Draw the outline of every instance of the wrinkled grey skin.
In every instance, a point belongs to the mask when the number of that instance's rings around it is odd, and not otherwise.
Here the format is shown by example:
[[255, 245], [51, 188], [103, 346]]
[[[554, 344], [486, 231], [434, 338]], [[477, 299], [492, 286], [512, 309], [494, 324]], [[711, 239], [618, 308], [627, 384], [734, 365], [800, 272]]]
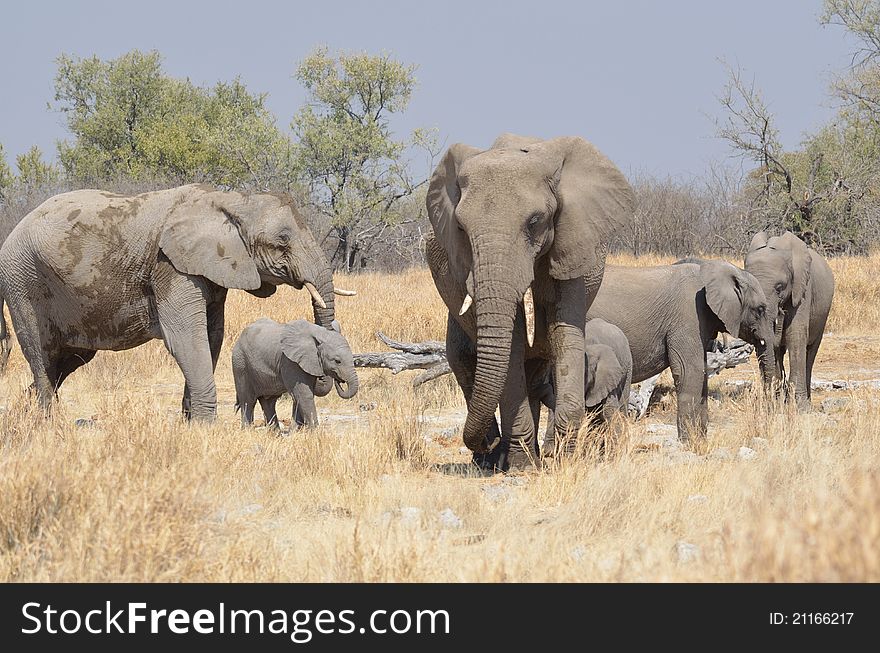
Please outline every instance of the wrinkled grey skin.
[[216, 413], [216, 391], [213, 374], [223, 341], [226, 290], [236, 288], [264, 298], [274, 293], [277, 285], [288, 284], [300, 289], [306, 281], [316, 286], [326, 308], [313, 301], [315, 322], [329, 328], [335, 314], [331, 269], [288, 196], [221, 192], [206, 186], [192, 185], [133, 196], [123, 196], [95, 190], [76, 191], [52, 197], [23, 218], [0, 248], [0, 293], [8, 303], [17, 337], [32, 371], [37, 398], [46, 410], [66, 376], [93, 358], [97, 350], [125, 350], [161, 338], [185, 375], [183, 409], [188, 418], [213, 419]]
[[[775, 374], [784, 384], [787, 399], [795, 399], [800, 410], [810, 409], [812, 368], [820, 345], [833, 298], [835, 284], [832, 271], [825, 260], [790, 231], [778, 237], [768, 238], [766, 232], [759, 232], [754, 236], [745, 260], [745, 268], [759, 281], [768, 300], [768, 311], [775, 320], [774, 352]], [[789, 355], [789, 374], [785, 378], [784, 357], [787, 351]]]
[[[583, 417], [584, 351], [583, 327], [587, 310], [602, 280], [607, 245], [615, 232], [632, 219], [634, 203], [632, 188], [612, 163], [582, 138], [566, 137], [544, 141], [505, 133], [486, 151], [461, 144], [451, 145], [431, 177], [426, 203], [435, 236], [426, 245], [426, 256], [437, 288], [448, 309], [446, 355], [469, 407], [462, 438], [480, 463], [502, 470], [526, 467], [539, 460], [536, 432], [541, 400], [527, 390], [550, 369], [556, 391], [556, 437], [576, 429]], [[526, 342], [523, 297], [531, 286], [535, 310], [535, 339], [532, 348]], [[473, 305], [462, 317], [458, 313], [467, 292], [473, 297]], [[544, 454], [555, 452], [555, 438], [546, 440]], [[501, 425], [496, 424], [495, 411], [500, 408]]]
[[603, 320], [596, 318], [588, 321], [585, 327], [585, 351], [587, 372], [585, 379], [585, 407], [587, 411], [599, 414], [606, 423], [617, 413], [626, 413], [632, 380], [632, 356], [626, 336], [620, 328]]
[[[767, 310], [765, 296], [757, 280], [746, 272], [724, 261], [709, 260], [698, 263], [684, 263], [646, 268], [606, 267], [605, 278], [588, 313], [590, 318], [600, 318], [619, 327], [628, 340], [632, 358], [632, 382], [640, 382], [663, 371], [667, 367], [671, 368], [678, 401], [678, 433], [681, 440], [706, 436], [708, 420], [707, 403], [706, 351], [719, 332], [727, 332], [755, 345], [759, 359], [765, 364], [771, 360], [772, 321]], [[764, 374], [773, 374], [768, 367]], [[773, 381], [770, 375], [764, 382]]]
[[278, 422], [275, 407], [278, 398], [286, 392], [293, 397], [292, 419], [298, 428], [318, 426], [318, 419], [314, 396], [326, 396], [334, 385], [339, 396], [344, 399], [351, 399], [358, 392], [358, 378], [355, 370], [352, 353], [346, 340], [337, 330], [329, 330], [304, 320], [297, 320], [283, 325], [265, 317], [246, 326], [233, 348], [232, 363], [236, 392], [236, 410], [241, 409], [242, 427], [252, 426], [255, 403], [259, 401], [268, 426], [278, 429]]
[[[10, 334], [6, 324], [4, 313], [4, 309], [5, 299], [0, 291], [0, 376], [5, 370], [11, 350], [12, 343]], [[0, 221], [0, 248], [12, 230], [17, 224], [10, 215], [6, 215]]]
[[[632, 358], [628, 341], [623, 331], [616, 326], [597, 317], [588, 321], [585, 327], [585, 388], [584, 407], [592, 424], [609, 424], [618, 415], [626, 415], [632, 379]], [[554, 405], [552, 385], [548, 380], [541, 393], [543, 402], [548, 408]], [[548, 428], [552, 428], [553, 417], [552, 410], [548, 420]]]

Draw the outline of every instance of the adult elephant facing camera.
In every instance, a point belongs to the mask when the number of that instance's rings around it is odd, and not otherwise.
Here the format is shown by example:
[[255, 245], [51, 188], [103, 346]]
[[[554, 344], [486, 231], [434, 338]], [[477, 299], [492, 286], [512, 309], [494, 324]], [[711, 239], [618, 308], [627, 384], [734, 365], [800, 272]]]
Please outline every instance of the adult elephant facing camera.
[[39, 402], [47, 409], [66, 376], [93, 358], [97, 350], [126, 350], [152, 339], [162, 339], [182, 370], [185, 380], [183, 407], [185, 415], [209, 420], [216, 414], [216, 392], [213, 375], [223, 340], [224, 305], [228, 289], [243, 289], [259, 297], [269, 297], [281, 283], [309, 290], [317, 323], [330, 329], [334, 316], [334, 291], [330, 267], [288, 196], [217, 191], [207, 186], [189, 186], [127, 197], [94, 190], [77, 191], [52, 197], [21, 220], [0, 249], [0, 291], [8, 303], [16, 334], [32, 372]]
[[[563, 137], [545, 141], [507, 134], [499, 137], [488, 151], [457, 143], [449, 148], [431, 178], [426, 202], [435, 237], [427, 245], [427, 258], [439, 292], [448, 308], [447, 356], [469, 407], [462, 439], [476, 454], [492, 453], [485, 461], [497, 468], [523, 467], [538, 459], [536, 431], [541, 398], [529, 394], [529, 387], [550, 368], [556, 395], [556, 433], [544, 441], [545, 452], [554, 452], [557, 438], [578, 427], [584, 413], [584, 326], [588, 309], [602, 281], [607, 244], [615, 232], [632, 218], [635, 203], [632, 189], [618, 169], [592, 145], [579, 137]], [[500, 439], [494, 411], [500, 407]]]
[[[810, 410], [812, 369], [823, 335], [833, 298], [835, 284], [832, 270], [825, 260], [793, 233], [787, 231], [780, 236], [770, 237], [763, 231], [754, 235], [744, 263], [745, 268], [759, 280], [767, 299], [768, 308], [774, 327], [774, 350], [777, 376], [786, 389], [786, 399], [795, 400], [799, 410]], [[785, 379], [783, 359], [787, 350], [789, 355], [789, 376]]]

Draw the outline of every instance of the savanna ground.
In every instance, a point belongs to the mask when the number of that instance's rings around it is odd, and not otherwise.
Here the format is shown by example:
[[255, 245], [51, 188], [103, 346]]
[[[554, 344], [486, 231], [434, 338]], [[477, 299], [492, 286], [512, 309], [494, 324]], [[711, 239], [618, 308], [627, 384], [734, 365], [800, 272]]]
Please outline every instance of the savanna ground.
[[[362, 369], [360, 394], [347, 403], [332, 395], [320, 401], [321, 428], [277, 438], [263, 428], [243, 432], [233, 411], [234, 393], [229, 357], [233, 342], [246, 324], [263, 315], [282, 320], [311, 315], [306, 293], [284, 287], [267, 301], [234, 291], [228, 300], [226, 342], [218, 369], [219, 419], [212, 426], [187, 426], [178, 417], [183, 377], [158, 340], [126, 353], [103, 352], [66, 382], [54, 414], [45, 422], [24, 393], [31, 377], [16, 345], [0, 391], [0, 521], [0, 581], [879, 581], [880, 567], [880, 392], [865, 390], [814, 393], [811, 415], [766, 405], [758, 393], [724, 384], [729, 379], [755, 379], [756, 366], [741, 366], [711, 379], [709, 442], [697, 452], [678, 451], [671, 437], [675, 401], [668, 395], [600, 456], [593, 446], [543, 472], [485, 478], [469, 470], [459, 435], [465, 409], [451, 375], [411, 390], [412, 374]], [[384, 349], [373, 337], [377, 329], [399, 340], [443, 339], [446, 315], [426, 269], [397, 275], [369, 274], [337, 278], [338, 285], [358, 290], [358, 297], [337, 299], [337, 315], [355, 352]], [[838, 292], [814, 374], [819, 379], [880, 379], [880, 253], [871, 257], [833, 260]], [[618, 258], [614, 263], [645, 265], [659, 260]], [[290, 402], [282, 401], [278, 413], [289, 421]], [[95, 417], [91, 426], [76, 426], [76, 419]]]

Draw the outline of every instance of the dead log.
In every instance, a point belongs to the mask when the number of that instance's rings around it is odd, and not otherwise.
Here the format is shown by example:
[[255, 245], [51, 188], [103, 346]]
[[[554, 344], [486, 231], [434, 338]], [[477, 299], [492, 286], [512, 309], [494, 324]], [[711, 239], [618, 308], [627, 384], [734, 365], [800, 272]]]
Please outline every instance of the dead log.
[[628, 412], [637, 420], [643, 418], [647, 411], [654, 388], [661, 374], [657, 374], [638, 384], [638, 388], [630, 392], [628, 404]]
[[727, 347], [719, 351], [713, 351], [707, 352], [706, 371], [709, 377], [717, 374], [724, 369], [728, 369], [747, 362], [749, 358], [754, 350], [753, 346], [739, 339], [730, 339]]
[[418, 343], [410, 343], [397, 341], [387, 337], [381, 332], [377, 332], [376, 337], [395, 351], [387, 352], [367, 352], [354, 355], [354, 363], [356, 367], [388, 368], [395, 375], [402, 371], [414, 369], [428, 369], [440, 364], [445, 364], [448, 372], [448, 366], [446, 362], [445, 343], [438, 341], [429, 341]]
[[[389, 368], [395, 375], [402, 371], [420, 369], [424, 371], [413, 380], [412, 385], [416, 387], [451, 372], [446, 356], [445, 343], [438, 341], [426, 341], [417, 343], [397, 341], [380, 332], [376, 333], [377, 338], [394, 351], [361, 353], [354, 356], [355, 367]], [[741, 340], [732, 339], [724, 349], [707, 353], [707, 374], [711, 376], [721, 371], [746, 362], [753, 351], [753, 347]], [[659, 374], [639, 384], [638, 389], [630, 394], [629, 408], [639, 419], [647, 412], [649, 401]]]

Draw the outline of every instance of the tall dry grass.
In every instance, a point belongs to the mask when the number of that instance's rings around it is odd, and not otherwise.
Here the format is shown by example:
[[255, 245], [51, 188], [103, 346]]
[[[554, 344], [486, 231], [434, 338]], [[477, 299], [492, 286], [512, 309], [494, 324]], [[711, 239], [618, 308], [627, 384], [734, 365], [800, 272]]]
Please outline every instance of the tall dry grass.
[[[307, 296], [288, 288], [263, 301], [233, 291], [228, 302], [225, 350], [218, 369], [219, 419], [212, 426], [187, 426], [178, 417], [181, 375], [159, 342], [118, 354], [104, 352], [67, 381], [53, 415], [44, 421], [24, 392], [30, 378], [17, 346], [0, 388], [0, 510], [0, 580], [417, 581], [601, 581], [880, 580], [880, 396], [868, 390], [834, 393], [850, 401], [805, 415], [765, 405], [761, 397], [714, 383], [707, 457], [662, 446], [675, 414], [661, 405], [648, 421], [630, 425], [603, 457], [591, 450], [540, 473], [485, 479], [468, 467], [459, 437], [465, 409], [450, 375], [413, 392], [410, 375], [363, 369], [360, 395], [348, 403], [332, 396], [319, 401], [321, 428], [277, 438], [263, 429], [240, 431], [233, 406], [230, 347], [244, 326], [262, 315], [284, 320], [309, 315]], [[402, 340], [442, 339], [446, 316], [426, 270], [414, 270], [398, 275], [363, 275], [337, 279], [340, 285], [360, 291], [356, 298], [338, 298], [338, 317], [355, 351], [382, 349], [373, 334], [378, 330]], [[880, 349], [859, 349], [847, 359], [845, 346], [876, 343], [880, 256], [833, 261], [839, 288], [819, 363], [844, 375], [853, 364], [880, 374]], [[95, 416], [92, 426], [75, 426], [76, 418]], [[742, 446], [755, 450], [754, 457], [738, 457]], [[289, 403], [282, 403], [278, 414], [289, 418]]]

